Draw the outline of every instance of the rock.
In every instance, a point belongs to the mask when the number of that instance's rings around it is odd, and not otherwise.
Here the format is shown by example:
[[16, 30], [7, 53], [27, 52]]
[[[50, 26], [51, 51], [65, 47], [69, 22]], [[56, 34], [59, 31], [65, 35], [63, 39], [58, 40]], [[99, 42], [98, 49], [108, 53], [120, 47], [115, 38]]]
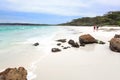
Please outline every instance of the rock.
[[65, 46], [60, 46], [63, 47]]
[[79, 37], [80, 46], [85, 46], [85, 45], [84, 41], [80, 38]]
[[85, 43], [81, 43], [80, 46], [85, 46]]
[[115, 34], [114, 38], [120, 38], [120, 34]]
[[116, 52], [120, 52], [120, 38], [112, 38], [110, 41], [110, 46], [109, 46], [111, 50]]
[[65, 47], [62, 49], [67, 49], [69, 47]]
[[62, 50], [58, 48], [52, 48], [52, 50], [50, 51], [55, 52], [60, 52]]
[[79, 46], [77, 42], [74, 42], [74, 40], [70, 40], [69, 39], [68, 44], [72, 45], [72, 47], [80, 48], [79, 47]]
[[68, 48], [71, 48], [69, 45]]
[[38, 42], [33, 44], [34, 46], [38, 46], [40, 44]]
[[69, 45], [68, 47], [64, 47], [63, 49], [67, 49], [70, 48]]
[[57, 43], [57, 46], [60, 46], [61, 44], [62, 43]]
[[27, 70], [24, 69], [26, 68], [20, 67], [18, 69], [16, 68], [8, 68], [4, 71], [0, 73], [0, 80], [27, 80]]
[[84, 46], [86, 44], [97, 43], [97, 40], [89, 34], [84, 34], [86, 35], [82, 35], [79, 37], [79, 41], [82, 46]]
[[105, 44], [105, 42], [98, 40], [97, 39], [97, 43], [100, 44]]
[[66, 39], [58, 39], [60, 40], [56, 40], [56, 41], [64, 43], [66, 42]]

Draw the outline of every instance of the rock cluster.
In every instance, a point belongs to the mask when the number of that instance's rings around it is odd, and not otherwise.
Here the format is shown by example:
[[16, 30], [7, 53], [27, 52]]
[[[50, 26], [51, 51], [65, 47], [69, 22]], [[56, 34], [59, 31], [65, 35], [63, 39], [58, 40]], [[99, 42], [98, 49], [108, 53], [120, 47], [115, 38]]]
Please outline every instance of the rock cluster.
[[17, 68], [19, 69], [15, 68], [8, 68], [4, 71], [0, 73], [0, 80], [27, 80], [27, 70], [25, 68], [21, 67]]
[[[97, 40], [92, 36], [90, 34], [84, 34], [84, 35], [82, 35], [79, 37], [79, 43], [73, 40], [72, 39], [68, 40], [68, 44], [71, 45], [71, 47], [74, 47], [74, 48], [79, 48], [79, 46], [85, 46], [85, 44], [92, 44], [92, 43], [105, 44], [105, 42], [99, 40]], [[57, 46], [59, 46], [60, 47], [61, 46], [63, 49], [67, 49], [70, 48], [69, 46], [63, 46], [62, 43], [64, 43], [67, 42], [66, 39], [59, 39], [55, 41], [59, 42], [59, 43], [57, 43]], [[52, 48], [52, 50], [51, 50], [52, 52], [60, 52], [62, 50], [58, 48]], [[81, 44], [79, 45], [79, 44]], [[60, 43], [61, 42], [61, 43]]]

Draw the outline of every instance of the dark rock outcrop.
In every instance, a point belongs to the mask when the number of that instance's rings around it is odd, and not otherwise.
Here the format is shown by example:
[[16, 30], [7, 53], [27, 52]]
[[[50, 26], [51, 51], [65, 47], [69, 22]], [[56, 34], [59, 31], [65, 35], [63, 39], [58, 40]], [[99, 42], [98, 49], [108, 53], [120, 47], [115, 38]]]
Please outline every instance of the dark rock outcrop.
[[89, 34], [84, 34], [86, 35], [81, 35], [79, 38], [80, 45], [83, 46], [86, 44], [97, 43], [97, 40]]
[[56, 41], [64, 43], [66, 42], [66, 39], [58, 39], [60, 40], [56, 40]]
[[69, 40], [68, 43], [69, 44], [73, 47], [79, 48], [79, 44], [73, 40]]
[[120, 52], [120, 38], [112, 38], [110, 41], [110, 46], [109, 46], [111, 50], [116, 52]]
[[37, 46], [40, 44], [37, 42], [32, 45]]
[[0, 80], [27, 80], [27, 70], [24, 69], [26, 68], [20, 67], [18, 69], [16, 68], [8, 68], [4, 71], [0, 73]]
[[114, 38], [120, 38], [120, 34], [115, 34]]
[[52, 48], [52, 50], [50, 51], [55, 52], [60, 52], [62, 50], [58, 48]]

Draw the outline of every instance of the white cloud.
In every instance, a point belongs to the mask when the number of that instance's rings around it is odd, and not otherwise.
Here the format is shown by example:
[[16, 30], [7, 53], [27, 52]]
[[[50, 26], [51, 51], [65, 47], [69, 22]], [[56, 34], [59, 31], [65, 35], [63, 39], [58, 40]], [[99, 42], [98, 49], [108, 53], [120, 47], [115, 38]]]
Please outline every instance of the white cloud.
[[[4, 9], [7, 9], [15, 11], [26, 12], [41, 13], [54, 14], [58, 15], [73, 16], [95, 16], [99, 14], [103, 14], [106, 10], [106, 12], [110, 10], [114, 10], [114, 8], [111, 9], [111, 5], [113, 7], [119, 7], [119, 11], [120, 9], [120, 1], [118, 0], [88, 0], [90, 1], [86, 0], [3, 0], [5, 1], [0, 1], [0, 4], [5, 4], [7, 5], [3, 5]], [[97, 10], [99, 9], [103, 8], [102, 9], [104, 10]]]
[[96, 0], [95, 2], [106, 5], [113, 6], [120, 6], [120, 0]]

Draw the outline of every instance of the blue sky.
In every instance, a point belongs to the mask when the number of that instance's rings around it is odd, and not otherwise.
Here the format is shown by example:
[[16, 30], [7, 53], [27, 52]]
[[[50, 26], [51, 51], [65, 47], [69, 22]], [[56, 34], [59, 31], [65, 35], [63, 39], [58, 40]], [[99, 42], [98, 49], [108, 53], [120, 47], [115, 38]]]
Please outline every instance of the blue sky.
[[55, 24], [67, 22], [71, 21], [73, 19], [83, 17], [91, 17], [99, 15], [102, 15], [108, 12], [109, 11], [120, 11], [120, 0], [0, 0], [0, 23], [7, 23], [5, 22], [14, 23], [33, 23], [50, 24]]

